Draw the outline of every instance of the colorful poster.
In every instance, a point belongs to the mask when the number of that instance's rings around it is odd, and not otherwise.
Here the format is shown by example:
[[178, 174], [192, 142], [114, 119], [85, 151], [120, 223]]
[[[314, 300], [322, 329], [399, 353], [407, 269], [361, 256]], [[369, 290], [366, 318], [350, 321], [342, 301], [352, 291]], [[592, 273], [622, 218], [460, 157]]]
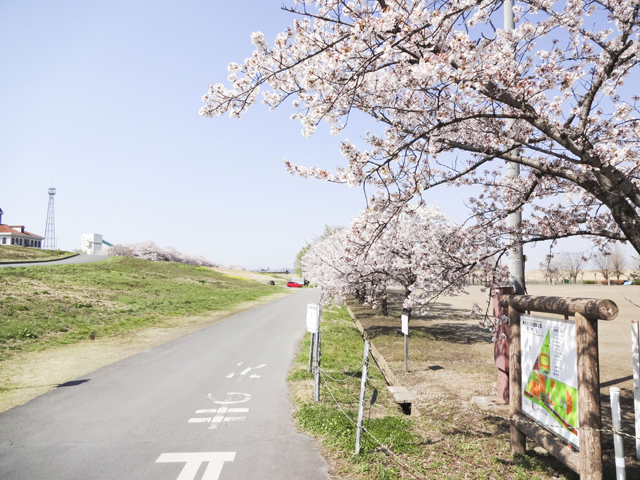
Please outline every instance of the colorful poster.
[[563, 438], [576, 447], [579, 445], [578, 424], [576, 330], [574, 321], [527, 315], [521, 315], [521, 326], [523, 413], [539, 423], [546, 429]]

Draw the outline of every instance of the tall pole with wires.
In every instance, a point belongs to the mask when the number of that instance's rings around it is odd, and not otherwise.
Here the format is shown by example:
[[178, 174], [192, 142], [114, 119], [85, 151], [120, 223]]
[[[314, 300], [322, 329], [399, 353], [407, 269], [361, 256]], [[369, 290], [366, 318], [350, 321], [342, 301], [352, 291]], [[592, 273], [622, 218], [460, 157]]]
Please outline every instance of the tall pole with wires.
[[[523, 249], [516, 232], [521, 223], [522, 217], [521, 210], [509, 214], [507, 220], [507, 225], [512, 232], [510, 235], [510, 245], [508, 261], [510, 280], [510, 284], [514, 289], [516, 294], [521, 295], [525, 293], [525, 284], [524, 261]], [[507, 32], [513, 31], [514, 27], [513, 0], [505, 0], [504, 5], [504, 30]], [[520, 175], [520, 167], [518, 163], [512, 162], [506, 162], [506, 176], [516, 178]], [[515, 121], [510, 119], [507, 123], [507, 129], [512, 128]]]
[[56, 188], [48, 188], [49, 199], [45, 231], [44, 241], [43, 245], [43, 249], [52, 250], [56, 250], [55, 222], [54, 213], [54, 197], [56, 193]]

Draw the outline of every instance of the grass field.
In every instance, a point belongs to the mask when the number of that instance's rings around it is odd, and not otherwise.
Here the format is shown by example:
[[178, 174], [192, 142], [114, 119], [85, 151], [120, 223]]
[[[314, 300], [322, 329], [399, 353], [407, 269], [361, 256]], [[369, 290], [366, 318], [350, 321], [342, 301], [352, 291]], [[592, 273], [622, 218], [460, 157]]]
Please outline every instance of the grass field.
[[[558, 478], [577, 479], [576, 475], [564, 468], [530, 442], [527, 457], [511, 458], [508, 453], [508, 425], [500, 419], [478, 413], [471, 401], [472, 396], [495, 395], [497, 391], [497, 373], [493, 361], [493, 346], [490, 333], [478, 327], [478, 318], [470, 314], [474, 302], [486, 306], [487, 293], [477, 287], [469, 287], [469, 294], [456, 297], [441, 297], [426, 316], [417, 314], [411, 318], [409, 344], [409, 373], [404, 373], [403, 336], [400, 331], [401, 291], [391, 297], [390, 316], [386, 317], [356, 302], [350, 302], [350, 306], [400, 382], [417, 395], [419, 408], [426, 418], [417, 419], [415, 428], [435, 442], [429, 457], [440, 455], [440, 461], [450, 469], [440, 477], [432, 474], [431, 478], [458, 478], [547, 479]], [[592, 298], [607, 298], [616, 302], [620, 310], [616, 320], [599, 322], [599, 339], [602, 415], [604, 427], [611, 428], [609, 389], [614, 385], [621, 389], [623, 431], [633, 434], [633, 393], [630, 321], [640, 319], [640, 309], [634, 305], [640, 297], [640, 286], [571, 285], [528, 285], [528, 293], [532, 295]], [[603, 434], [605, 467], [605, 479], [615, 478], [613, 463], [613, 442], [611, 434]], [[630, 456], [634, 449], [633, 441], [625, 437], [627, 460], [627, 478], [640, 478], [640, 463]]]
[[83, 339], [117, 335], [131, 330], [155, 325], [170, 317], [226, 310], [237, 304], [253, 301], [274, 293], [275, 287], [228, 277], [207, 268], [167, 262], [152, 262], [126, 257], [113, 257], [97, 263], [50, 266], [33, 266], [0, 269], [0, 359], [10, 356], [12, 351], [38, 349], [49, 345], [71, 343]]
[[[323, 453], [330, 463], [332, 478], [387, 480], [405, 478], [438, 480], [445, 479], [541, 480], [578, 479], [574, 475], [552, 458], [529, 449], [527, 455], [513, 457], [509, 454], [508, 425], [500, 422], [491, 417], [451, 405], [449, 401], [435, 400], [442, 392], [431, 391], [430, 399], [420, 401], [420, 415], [405, 416], [387, 392], [386, 383], [372, 361], [367, 389], [365, 417], [364, 425], [381, 444], [364, 432], [361, 453], [354, 455], [356, 431], [354, 424], [357, 414], [361, 372], [363, 341], [345, 308], [332, 307], [324, 310], [322, 324], [322, 369], [327, 375], [321, 385], [320, 403], [313, 403], [313, 380], [307, 370], [309, 335], [304, 340], [289, 378], [293, 401], [296, 407], [295, 417], [301, 430], [314, 435], [319, 441]], [[451, 377], [443, 383], [448, 386], [466, 380], [445, 366], [445, 376]], [[454, 357], [462, 364], [459, 352], [449, 353], [440, 351], [440, 357]], [[432, 347], [447, 350], [447, 345], [432, 343]], [[375, 403], [370, 406], [374, 388], [378, 393]], [[465, 363], [460, 370], [467, 370], [474, 367], [471, 363]], [[465, 350], [465, 345], [459, 345], [458, 351]], [[475, 371], [468, 375], [478, 375]]]
[[67, 257], [73, 253], [59, 250], [45, 250], [34, 248], [30, 248], [18, 246], [2, 245], [0, 248], [0, 262], [12, 262], [33, 261], [50, 260]]

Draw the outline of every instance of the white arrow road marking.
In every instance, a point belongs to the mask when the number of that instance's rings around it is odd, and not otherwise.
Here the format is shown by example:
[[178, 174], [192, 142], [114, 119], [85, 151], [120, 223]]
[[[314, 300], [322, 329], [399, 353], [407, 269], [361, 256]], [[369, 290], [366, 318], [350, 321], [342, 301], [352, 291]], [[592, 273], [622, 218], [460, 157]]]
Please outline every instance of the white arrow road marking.
[[236, 367], [231, 373], [226, 376], [226, 378], [231, 378], [236, 374], [239, 369], [244, 363], [243, 362], [239, 362]]
[[236, 452], [196, 452], [194, 453], [162, 453], [155, 463], [179, 463], [184, 462], [186, 463], [176, 480], [195, 480], [196, 475], [200, 467], [203, 462], [208, 462], [206, 469], [200, 480], [218, 480], [224, 463], [234, 461]]

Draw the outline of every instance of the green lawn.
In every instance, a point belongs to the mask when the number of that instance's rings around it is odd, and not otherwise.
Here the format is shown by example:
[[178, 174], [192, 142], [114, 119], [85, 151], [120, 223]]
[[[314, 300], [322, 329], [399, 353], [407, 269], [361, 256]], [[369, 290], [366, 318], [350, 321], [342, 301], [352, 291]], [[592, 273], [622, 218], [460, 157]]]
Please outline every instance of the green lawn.
[[0, 262], [14, 262], [29, 261], [48, 260], [67, 257], [73, 253], [59, 250], [44, 250], [36, 248], [6, 245], [0, 245]]
[[167, 262], [152, 262], [126, 257], [113, 257], [97, 263], [49, 266], [0, 268], [0, 358], [15, 350], [35, 348], [57, 343], [68, 343], [90, 337], [112, 335], [160, 323], [168, 317], [225, 310], [243, 302], [252, 301], [274, 293], [273, 287], [255, 282], [230, 278], [206, 268]]

